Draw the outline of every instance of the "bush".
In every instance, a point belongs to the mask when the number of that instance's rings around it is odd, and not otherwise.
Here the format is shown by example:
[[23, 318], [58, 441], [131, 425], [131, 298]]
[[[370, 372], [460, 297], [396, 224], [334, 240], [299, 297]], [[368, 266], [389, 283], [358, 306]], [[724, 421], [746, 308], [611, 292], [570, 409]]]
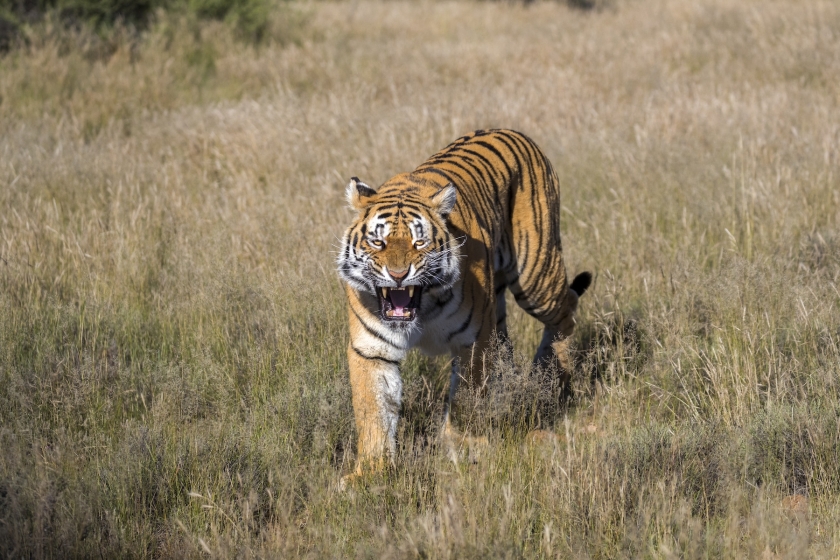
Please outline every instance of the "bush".
[[185, 12], [199, 19], [211, 19], [231, 22], [242, 39], [256, 43], [264, 39], [268, 26], [272, 0], [0, 0], [0, 52], [5, 52], [23, 39], [23, 26], [41, 21], [49, 13], [57, 14], [59, 20], [70, 26], [89, 25], [101, 32], [119, 23], [135, 29], [143, 29], [150, 23], [155, 12], [160, 9], [175, 12]]
[[189, 10], [201, 19], [211, 19], [228, 21], [234, 25], [242, 38], [257, 43], [261, 42], [265, 36], [268, 25], [271, 5], [269, 0], [189, 0]]
[[0, 53], [9, 50], [15, 42], [20, 33], [20, 23], [19, 19], [14, 12], [6, 2], [3, 0], [0, 4]]

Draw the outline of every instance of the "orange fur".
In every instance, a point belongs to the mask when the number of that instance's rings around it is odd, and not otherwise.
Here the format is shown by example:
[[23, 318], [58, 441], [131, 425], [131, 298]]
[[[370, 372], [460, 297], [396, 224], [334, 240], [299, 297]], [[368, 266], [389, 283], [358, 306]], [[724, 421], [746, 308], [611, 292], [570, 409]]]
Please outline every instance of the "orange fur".
[[[590, 284], [589, 272], [577, 276], [570, 290], [563, 261], [559, 221], [560, 209], [558, 180], [548, 159], [529, 138], [512, 130], [478, 131], [457, 140], [410, 173], [399, 174], [375, 190], [354, 178], [347, 187], [348, 202], [359, 214], [345, 235], [338, 262], [340, 276], [345, 280], [350, 321], [349, 368], [358, 436], [358, 461], [355, 474], [361, 473], [365, 465], [379, 469], [394, 451], [401, 392], [399, 365], [409, 348], [416, 347], [429, 354], [448, 353], [454, 357], [450, 398], [461, 378], [479, 386], [483, 381], [485, 351], [494, 333], [507, 337], [504, 289], [510, 289], [520, 307], [545, 325], [543, 338], [535, 357], [535, 362], [557, 361], [566, 380], [572, 371], [568, 347], [579, 297]], [[446, 408], [444, 433], [453, 433]]]

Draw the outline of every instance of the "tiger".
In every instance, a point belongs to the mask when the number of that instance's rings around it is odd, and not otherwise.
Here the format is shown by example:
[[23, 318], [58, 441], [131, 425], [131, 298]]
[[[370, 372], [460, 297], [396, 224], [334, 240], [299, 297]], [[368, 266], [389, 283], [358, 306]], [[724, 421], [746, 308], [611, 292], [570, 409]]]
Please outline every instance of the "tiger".
[[347, 349], [351, 395], [357, 438], [357, 456], [354, 470], [341, 483], [382, 468], [394, 458], [403, 384], [399, 368], [409, 349], [416, 348], [428, 355], [451, 354], [452, 360], [448, 397], [444, 405], [442, 434], [455, 437], [450, 415], [451, 405], [461, 378], [474, 387], [482, 387], [486, 352], [494, 336], [508, 341], [505, 290], [510, 290], [519, 307], [545, 325], [534, 359], [536, 364], [556, 363], [566, 383], [572, 370], [568, 344], [574, 328], [578, 301], [592, 282], [591, 272], [581, 272], [568, 284], [561, 245], [559, 180], [548, 158], [528, 136], [510, 129], [477, 130], [456, 140], [410, 172], [396, 175], [376, 189], [353, 176], [346, 187], [346, 199], [356, 216], [342, 238], [337, 260], [338, 273], [344, 284], [347, 301], [350, 339]]

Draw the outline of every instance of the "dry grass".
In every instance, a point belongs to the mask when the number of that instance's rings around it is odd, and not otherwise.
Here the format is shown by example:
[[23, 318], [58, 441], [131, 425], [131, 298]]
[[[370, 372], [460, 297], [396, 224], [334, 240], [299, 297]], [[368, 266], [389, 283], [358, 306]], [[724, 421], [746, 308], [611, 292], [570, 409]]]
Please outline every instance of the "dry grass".
[[[113, 56], [92, 56], [76, 38], [46, 33], [27, 50], [0, 59], [0, 547], [0, 555], [15, 557], [483, 557], [831, 558], [840, 556], [840, 228], [840, 7], [835, 2], [618, 0], [597, 11], [576, 11], [560, 3], [386, 2], [294, 5], [277, 23], [307, 20], [294, 39], [255, 50], [236, 42], [226, 27], [162, 22], [142, 42], [116, 41]], [[486, 404], [466, 397], [462, 418], [491, 442], [476, 464], [451, 465], [430, 443], [445, 388], [445, 361], [409, 357], [398, 462], [393, 470], [344, 495], [333, 489], [350, 464], [354, 438], [345, 360], [346, 318], [331, 251], [349, 218], [341, 192], [351, 174], [375, 183], [410, 168], [466, 130], [509, 126], [530, 134], [550, 155], [563, 183], [563, 229], [569, 271], [596, 270], [596, 284], [584, 298], [576, 339], [580, 360], [569, 407], [559, 409], [533, 389], [540, 383], [501, 364]], [[518, 313], [511, 322], [517, 355], [530, 353], [538, 340], [538, 326]], [[526, 428], [551, 428], [560, 436], [525, 439]]]

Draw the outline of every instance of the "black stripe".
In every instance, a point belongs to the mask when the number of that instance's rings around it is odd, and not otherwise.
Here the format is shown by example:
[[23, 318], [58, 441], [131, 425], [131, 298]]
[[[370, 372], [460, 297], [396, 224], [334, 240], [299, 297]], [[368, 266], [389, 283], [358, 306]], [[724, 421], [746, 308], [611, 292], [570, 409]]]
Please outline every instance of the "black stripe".
[[[488, 142], [482, 141], [478, 141], [477, 144], [484, 147], [488, 150], [492, 152], [500, 160], [505, 167], [507, 172], [507, 177], [512, 177], [513, 172], [507, 161], [504, 157], [502, 153], [498, 150], [496, 146]], [[497, 140], [501, 142], [503, 137], [499, 136]]]
[[508, 184], [512, 187], [516, 176], [520, 177], [520, 185], [521, 183], [521, 168], [522, 162], [519, 157], [519, 150], [517, 145], [510, 136], [499, 136], [497, 139], [499, 143], [505, 146], [513, 158], [516, 169], [511, 168], [511, 176]]
[[396, 345], [381, 335], [369, 326], [365, 322], [352, 306], [350, 306], [351, 310], [362, 325], [368, 333], [372, 335], [379, 340], [399, 350], [405, 350], [405, 348]]
[[[492, 191], [494, 202], [493, 209], [497, 211], [501, 209], [499, 193], [499, 184], [506, 181], [507, 177], [503, 175], [499, 167], [494, 165], [484, 154], [465, 149], [465, 152], [473, 155], [478, 161], [471, 161], [473, 167], [481, 173], [482, 177], [486, 176], [485, 187], [489, 187], [480, 190], [479, 195], [486, 195], [488, 190]], [[507, 168], [507, 164], [502, 160], [502, 162]]]
[[457, 159], [452, 159], [445, 162], [447, 164], [455, 167], [459, 169], [468, 175], [471, 180], [472, 184], [479, 185], [481, 182], [477, 176], [473, 174], [472, 170], [479, 171], [473, 166], [466, 166], [460, 163], [466, 159], [462, 157], [458, 157]]
[[369, 356], [364, 354], [354, 346], [351, 343], [351, 347], [354, 352], [361, 357], [367, 360], [376, 360], [391, 364], [399, 367], [400, 362], [392, 360], [387, 359], [379, 356]]
[[472, 319], [474, 309], [470, 309], [470, 312], [465, 322], [455, 331], [449, 334], [447, 338], [447, 342], [449, 342], [456, 336], [466, 331], [470, 324]]
[[434, 156], [423, 162], [422, 166], [431, 166], [447, 161], [448, 153], [445, 154], [439, 154]]
[[[508, 137], [513, 141], [517, 149], [512, 152], [519, 162], [520, 172], [523, 167], [527, 167], [527, 169], [531, 182], [532, 190], [537, 181], [537, 179], [532, 165], [525, 166], [524, 163], [529, 161], [533, 161], [534, 159], [533, 151], [531, 150], [532, 146], [526, 137], [522, 135], [517, 136], [509, 135]], [[524, 188], [524, 180], [520, 184], [520, 188]]]
[[524, 248], [520, 251], [518, 251], [517, 259], [519, 263], [518, 271], [520, 276], [527, 273], [527, 269], [529, 257], [528, 253], [529, 249], [529, 238], [527, 230], [521, 234], [521, 239], [524, 243]]
[[[489, 229], [489, 225], [485, 217], [482, 213], [482, 208], [475, 205], [471, 204], [463, 198], [459, 197], [458, 201], [458, 205], [462, 205], [468, 209], [472, 209], [471, 215], [477, 221], [480, 231], [486, 231]], [[465, 220], [467, 222], [466, 218], [469, 216], [464, 216]]]
[[493, 153], [505, 168], [505, 174], [500, 170], [497, 165], [493, 166], [494, 175], [499, 180], [494, 180], [491, 185], [493, 192], [494, 202], [497, 209], [501, 209], [500, 188], [503, 185], [510, 189], [510, 183], [513, 173], [508, 163], [504, 158], [499, 150], [493, 145], [487, 142], [481, 141], [476, 143], [482, 146]]
[[435, 305], [442, 308], [448, 304], [452, 300], [454, 296], [453, 291], [450, 289], [443, 293], [449, 296], [444, 299], [441, 298], [437, 299]]
[[[482, 153], [464, 147], [462, 151], [473, 156], [479, 161], [472, 164], [476, 167], [483, 167], [487, 172], [491, 179], [493, 179], [500, 174], [498, 168]], [[483, 145], [487, 143], [482, 142], [478, 143]]]
[[416, 172], [429, 173], [437, 174], [447, 180], [447, 182], [455, 184], [451, 177], [447, 174], [435, 168], [431, 167], [426, 169], [421, 168], [425, 166], [422, 166], [416, 170]]
[[[459, 292], [460, 299], [459, 299], [455, 308], [446, 318], [448, 320], [460, 311], [464, 302], [466, 298], [463, 287]], [[456, 291], [452, 290], [453, 297]]]

